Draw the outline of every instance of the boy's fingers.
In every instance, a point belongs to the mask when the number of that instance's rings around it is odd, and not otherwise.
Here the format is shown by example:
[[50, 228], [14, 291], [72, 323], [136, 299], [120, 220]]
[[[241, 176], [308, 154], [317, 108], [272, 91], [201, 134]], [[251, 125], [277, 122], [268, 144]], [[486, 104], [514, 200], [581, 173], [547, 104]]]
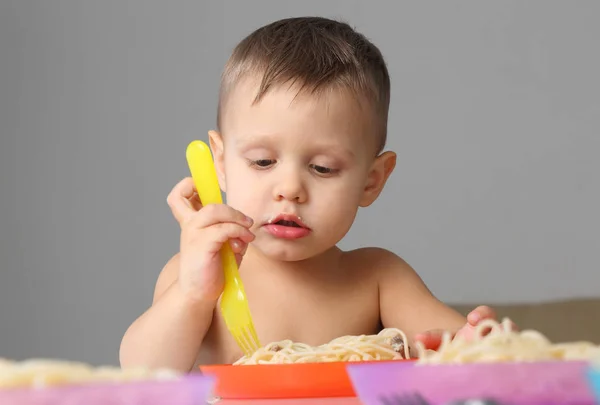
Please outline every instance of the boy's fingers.
[[248, 228], [253, 224], [253, 220], [236, 210], [225, 204], [213, 204], [203, 207], [200, 200], [191, 177], [186, 177], [177, 184], [168, 195], [167, 202], [171, 209], [176, 220], [182, 225], [185, 223], [191, 224], [194, 228], [204, 228], [218, 223], [233, 222]]
[[201, 200], [200, 202], [199, 195], [195, 192], [192, 197], [189, 198], [189, 201], [192, 207], [195, 211], [199, 211], [202, 207]]
[[210, 233], [205, 236], [210, 241], [209, 244], [208, 249], [213, 252], [220, 250], [223, 244], [231, 240], [241, 240], [242, 242], [249, 243], [255, 238], [254, 234], [244, 227], [234, 223], [221, 223], [210, 228]]
[[241, 263], [242, 265], [242, 259], [243, 259], [247, 249], [248, 249], [248, 244], [246, 243], [242, 243], [242, 250], [238, 253], [235, 254], [235, 258], [238, 264], [238, 266], [239, 268]]
[[185, 222], [188, 218], [196, 212], [189, 201], [189, 198], [193, 196], [195, 192], [195, 190], [192, 179], [188, 177], [182, 180], [172, 189], [167, 198], [167, 202], [174, 216], [179, 223]]
[[237, 254], [242, 254], [245, 249], [246, 244], [242, 241], [239, 239], [233, 239], [229, 241], [229, 242], [233, 252]]
[[203, 207], [194, 217], [190, 219], [190, 224], [192, 227], [197, 229], [204, 228], [221, 223], [235, 223], [244, 227], [249, 228], [253, 223], [252, 219], [240, 212], [225, 204], [211, 204]]
[[195, 186], [192, 177], [185, 177], [176, 184], [172, 189], [171, 194], [175, 194], [184, 198], [187, 199], [191, 198], [196, 192]]
[[238, 267], [241, 265], [241, 262], [246, 252], [248, 245], [248, 243], [246, 243], [238, 239], [233, 239], [235, 240], [230, 240], [230, 243], [235, 254], [236, 260]]
[[419, 342], [421, 342], [426, 349], [433, 350], [437, 350], [441, 344], [443, 335], [443, 330], [432, 330], [426, 332], [417, 334], [414, 339]]
[[496, 319], [496, 315], [495, 311], [491, 308], [487, 306], [479, 306], [469, 313], [467, 317], [467, 320], [470, 325], [475, 326], [482, 321], [486, 319]]
[[235, 254], [236, 262], [238, 267], [240, 266], [243, 258], [243, 255], [239, 253], [237, 253]]

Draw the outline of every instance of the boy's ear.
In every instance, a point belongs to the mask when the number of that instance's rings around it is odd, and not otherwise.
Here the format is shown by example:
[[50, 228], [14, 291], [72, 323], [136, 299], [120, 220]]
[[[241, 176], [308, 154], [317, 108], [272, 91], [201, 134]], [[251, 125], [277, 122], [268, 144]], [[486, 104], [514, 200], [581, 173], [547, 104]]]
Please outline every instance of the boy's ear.
[[209, 141], [210, 146], [212, 153], [216, 171], [218, 179], [222, 192], [226, 192], [226, 184], [224, 168], [224, 155], [223, 140], [221, 135], [219, 132], [212, 130], [208, 131]]
[[362, 207], [366, 207], [372, 204], [380, 194], [388, 179], [395, 167], [396, 163], [396, 153], [389, 151], [387, 151], [378, 156], [372, 164], [363, 193], [362, 197], [359, 204]]

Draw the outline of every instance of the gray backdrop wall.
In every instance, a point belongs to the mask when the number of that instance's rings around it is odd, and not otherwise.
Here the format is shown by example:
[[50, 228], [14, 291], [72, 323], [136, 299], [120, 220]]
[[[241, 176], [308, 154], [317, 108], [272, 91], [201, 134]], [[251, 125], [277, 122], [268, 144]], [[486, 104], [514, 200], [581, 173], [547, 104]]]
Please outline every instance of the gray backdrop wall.
[[345, 249], [373, 244], [393, 250], [412, 264], [441, 299], [456, 302], [528, 301], [599, 294], [600, 277], [594, 252], [600, 248], [598, 233], [600, 124], [600, 54], [598, 50], [600, 1], [452, 1], [311, 1], [297, 2], [119, 1], [1, 0], [0, 15], [0, 356], [19, 358], [44, 356], [117, 364], [119, 341], [128, 324], [148, 306], [157, 274], [178, 246], [178, 228], [165, 202], [169, 190], [187, 171], [184, 155], [186, 144], [194, 138], [206, 139], [206, 131], [214, 127], [218, 81], [221, 68], [233, 46], [250, 31], [277, 18], [304, 15], [319, 15], [346, 19], [378, 44], [388, 60], [393, 86], [388, 147], [399, 153], [398, 166], [380, 200], [372, 208], [360, 212], [356, 225], [342, 244]]

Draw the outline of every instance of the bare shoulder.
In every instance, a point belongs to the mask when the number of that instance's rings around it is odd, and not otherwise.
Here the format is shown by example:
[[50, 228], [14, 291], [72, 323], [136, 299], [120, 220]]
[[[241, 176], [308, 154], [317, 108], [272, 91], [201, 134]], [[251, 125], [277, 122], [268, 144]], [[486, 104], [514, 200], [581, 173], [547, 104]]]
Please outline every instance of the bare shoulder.
[[380, 248], [362, 248], [347, 253], [348, 264], [362, 274], [375, 277], [378, 289], [380, 318], [384, 327], [393, 327], [401, 329], [410, 336], [425, 331], [435, 329], [447, 329], [454, 330], [464, 325], [465, 319], [459, 314], [444, 304], [435, 297], [417, 273], [403, 258], [388, 250]]
[[179, 271], [180, 255], [181, 254], [177, 253], [167, 262], [161, 271], [157, 279], [153, 299], [154, 304], [170, 286], [177, 280]]
[[349, 251], [344, 253], [346, 261], [350, 266], [358, 271], [364, 271], [374, 275], [380, 280], [384, 280], [390, 277], [396, 277], [408, 274], [416, 274], [411, 266], [401, 257], [390, 251], [382, 248], [372, 247], [367, 247]]

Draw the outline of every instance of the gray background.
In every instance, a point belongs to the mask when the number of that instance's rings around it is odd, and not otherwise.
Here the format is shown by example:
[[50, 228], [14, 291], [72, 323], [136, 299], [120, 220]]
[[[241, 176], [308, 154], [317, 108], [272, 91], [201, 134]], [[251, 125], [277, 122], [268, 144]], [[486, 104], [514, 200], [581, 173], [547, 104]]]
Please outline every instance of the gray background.
[[206, 138], [206, 131], [214, 127], [219, 71], [234, 45], [253, 29], [277, 18], [310, 14], [346, 19], [378, 44], [387, 59], [393, 83], [389, 147], [399, 153], [398, 166], [380, 200], [370, 209], [361, 212], [354, 228], [342, 244], [346, 248], [373, 245], [392, 249], [413, 265], [439, 297], [447, 301], [491, 303], [599, 295], [600, 280], [597, 262], [600, 195], [597, 179], [600, 119], [600, 54], [598, 50], [600, 1], [405, 2], [325, 1], [284, 2], [280, 1], [225, 2], [179, 1], [18, 1], [0, 0], [0, 356], [19, 358], [46, 356], [117, 365], [119, 341], [128, 324], [148, 306], [157, 274], [178, 246], [178, 228], [164, 200], [173, 185], [188, 172], [183, 152], [189, 140]]

